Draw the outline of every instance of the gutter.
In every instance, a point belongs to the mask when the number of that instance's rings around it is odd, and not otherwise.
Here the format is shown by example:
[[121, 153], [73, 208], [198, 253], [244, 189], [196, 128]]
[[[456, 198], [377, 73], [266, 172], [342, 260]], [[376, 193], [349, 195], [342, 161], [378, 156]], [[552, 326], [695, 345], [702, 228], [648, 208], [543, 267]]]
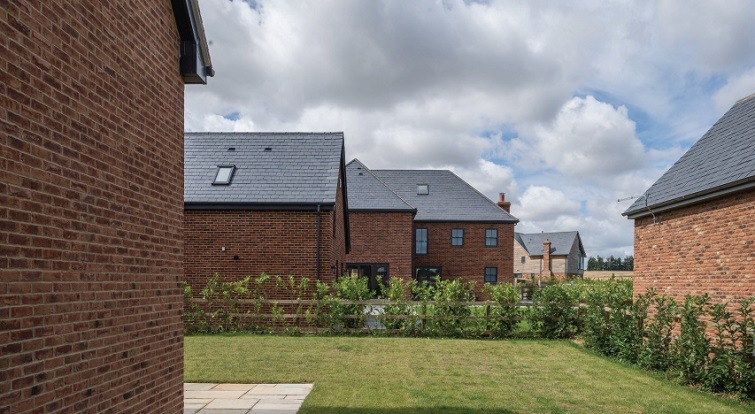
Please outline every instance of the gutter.
[[[686, 196], [669, 202], [648, 206], [652, 209], [652, 213], [659, 213], [708, 201], [725, 196], [755, 188], [755, 177], [750, 177], [748, 181], [726, 188], [715, 191], [709, 193], [691, 196]], [[651, 216], [651, 213], [644, 207], [640, 210], [636, 210], [632, 212], [621, 213], [629, 219], [636, 219]]]
[[259, 211], [279, 210], [280, 211], [305, 211], [309, 212], [330, 211], [334, 209], [335, 203], [330, 203], [324, 204], [320, 203], [316, 204], [304, 203], [252, 203], [242, 202], [238, 203], [220, 202], [184, 202], [184, 210], [236, 210]]
[[318, 203], [317, 208], [317, 237], [316, 260], [316, 281], [320, 281], [321, 245], [321, 213], [320, 206]]

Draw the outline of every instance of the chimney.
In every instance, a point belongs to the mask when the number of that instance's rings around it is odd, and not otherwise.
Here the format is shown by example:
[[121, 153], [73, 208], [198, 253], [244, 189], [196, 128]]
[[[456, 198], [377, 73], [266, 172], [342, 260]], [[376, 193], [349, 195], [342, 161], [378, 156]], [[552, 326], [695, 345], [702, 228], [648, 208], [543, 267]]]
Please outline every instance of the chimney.
[[547, 238], [543, 245], [543, 260], [542, 264], [541, 277], [549, 278], [552, 276], [551, 267], [551, 257], [550, 259], [551, 242]]
[[505, 201], [505, 193], [499, 193], [499, 200], [496, 204], [502, 209], [508, 213], [510, 213], [510, 209], [511, 203], [507, 201]]

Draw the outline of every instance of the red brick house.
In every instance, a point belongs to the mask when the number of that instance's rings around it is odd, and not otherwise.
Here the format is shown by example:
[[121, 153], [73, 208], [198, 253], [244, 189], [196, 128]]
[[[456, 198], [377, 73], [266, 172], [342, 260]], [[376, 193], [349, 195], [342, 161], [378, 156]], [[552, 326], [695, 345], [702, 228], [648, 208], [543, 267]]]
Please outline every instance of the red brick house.
[[384, 280], [393, 276], [402, 278], [432, 281], [439, 275], [446, 279], [461, 279], [475, 282], [479, 294], [485, 282], [513, 282], [513, 253], [514, 225], [519, 221], [508, 213], [509, 203], [502, 200], [497, 205], [450, 171], [440, 170], [371, 170], [355, 159], [346, 166], [350, 184], [349, 205], [353, 250], [346, 257], [348, 271], [371, 278], [370, 286], [376, 286], [378, 275]]
[[686, 294], [697, 295], [708, 292], [716, 302], [737, 302], [755, 295], [755, 94], [738, 102], [720, 119], [659, 179], [622, 214], [634, 220], [634, 286], [635, 294], [644, 293], [649, 287], [682, 300]]
[[551, 278], [562, 279], [569, 277], [581, 278], [584, 272], [586, 254], [578, 231], [569, 232], [529, 233], [515, 233], [514, 254], [514, 273], [517, 278], [547, 280]]
[[344, 258], [349, 249], [349, 223], [344, 156], [344, 138], [342, 133], [185, 133], [185, 176], [184, 197], [185, 279], [197, 293], [216, 272], [228, 280], [237, 280], [249, 275], [257, 277], [261, 274], [305, 276], [311, 280], [331, 281], [345, 270]]
[[212, 69], [196, 1], [138, 0], [123, 2], [17, 1], [4, 2], [0, 12], [0, 167], [0, 413], [78, 412], [179, 413], [183, 411], [183, 338], [181, 278], [183, 274], [182, 217], [183, 119], [184, 83], [204, 83]]

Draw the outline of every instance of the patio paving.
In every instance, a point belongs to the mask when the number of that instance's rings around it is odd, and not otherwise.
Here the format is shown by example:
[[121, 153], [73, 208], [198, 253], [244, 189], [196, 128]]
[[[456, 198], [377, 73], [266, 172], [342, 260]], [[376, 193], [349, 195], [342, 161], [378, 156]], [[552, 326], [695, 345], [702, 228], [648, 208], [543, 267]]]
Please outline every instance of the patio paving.
[[296, 414], [302, 403], [313, 387], [313, 384], [224, 384], [202, 383], [184, 383], [184, 414]]

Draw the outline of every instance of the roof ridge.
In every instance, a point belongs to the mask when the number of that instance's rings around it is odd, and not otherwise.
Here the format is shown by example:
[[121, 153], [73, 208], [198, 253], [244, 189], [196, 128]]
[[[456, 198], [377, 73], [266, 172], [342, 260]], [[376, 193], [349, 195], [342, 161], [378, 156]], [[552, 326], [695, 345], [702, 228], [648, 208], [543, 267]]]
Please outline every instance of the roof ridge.
[[399, 199], [408, 206], [412, 208], [416, 211], [418, 209], [402, 197], [397, 193], [389, 186], [382, 180], [373, 173], [371, 169], [369, 169], [366, 165], [356, 158], [354, 158], [348, 165], [356, 161], [358, 164], [363, 166], [366, 171], [382, 185]]

